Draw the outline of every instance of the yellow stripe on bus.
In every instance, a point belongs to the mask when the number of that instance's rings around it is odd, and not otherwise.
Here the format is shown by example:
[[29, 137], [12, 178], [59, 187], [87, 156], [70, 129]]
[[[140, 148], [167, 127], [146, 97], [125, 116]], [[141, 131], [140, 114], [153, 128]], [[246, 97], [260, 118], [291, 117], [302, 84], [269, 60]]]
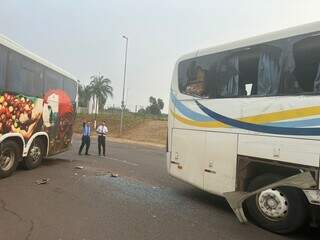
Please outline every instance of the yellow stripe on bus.
[[[317, 115], [320, 115], [320, 106], [316, 106], [314, 107], [309, 107], [296, 109], [288, 110], [277, 112], [258, 115], [240, 118], [239, 121], [250, 123], [257, 124], [269, 123], [279, 121], [292, 119], [305, 117]], [[193, 126], [207, 128], [228, 128], [229, 126], [223, 123], [216, 121], [211, 121], [203, 122], [191, 120], [180, 115], [170, 110], [174, 117], [181, 122], [188, 125]]]

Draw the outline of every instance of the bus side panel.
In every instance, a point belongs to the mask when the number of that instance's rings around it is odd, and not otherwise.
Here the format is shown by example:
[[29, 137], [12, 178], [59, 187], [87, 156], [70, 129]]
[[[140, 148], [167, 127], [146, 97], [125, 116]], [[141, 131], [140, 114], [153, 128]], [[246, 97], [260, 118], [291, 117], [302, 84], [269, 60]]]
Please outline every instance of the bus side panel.
[[264, 159], [268, 159], [283, 162], [308, 166], [319, 167], [320, 147], [320, 141], [312, 140], [298, 139], [278, 137], [265, 136], [253, 135], [245, 135], [239, 134], [239, 155], [250, 156]]
[[215, 194], [221, 195], [225, 192], [230, 192], [235, 190], [236, 176], [237, 154], [237, 144], [238, 140], [237, 134], [222, 133], [214, 132], [208, 132], [206, 135], [206, 141], [205, 160], [206, 158], [204, 173], [204, 190], [208, 191]]
[[173, 129], [172, 136], [172, 140], [174, 143], [172, 147], [171, 160], [170, 174], [178, 178], [188, 182], [202, 189], [203, 189], [203, 177], [204, 161], [205, 139], [206, 133], [201, 131], [197, 131], [177, 129]]

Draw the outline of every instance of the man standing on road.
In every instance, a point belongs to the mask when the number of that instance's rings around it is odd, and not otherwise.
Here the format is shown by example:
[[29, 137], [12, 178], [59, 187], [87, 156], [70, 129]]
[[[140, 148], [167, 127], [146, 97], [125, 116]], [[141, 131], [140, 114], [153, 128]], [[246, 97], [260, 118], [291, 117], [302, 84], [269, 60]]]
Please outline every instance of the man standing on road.
[[84, 146], [86, 146], [85, 153], [87, 155], [89, 155], [88, 150], [89, 152], [90, 142], [90, 137], [91, 129], [90, 124], [89, 122], [85, 122], [83, 123], [82, 136], [82, 140], [81, 145], [79, 150], [79, 154], [80, 156]]
[[103, 154], [105, 157], [106, 140], [106, 134], [108, 133], [108, 129], [106, 125], [106, 123], [104, 120], [103, 123], [99, 125], [97, 129], [98, 137], [98, 147], [99, 157], [101, 154], [101, 146], [103, 150]]

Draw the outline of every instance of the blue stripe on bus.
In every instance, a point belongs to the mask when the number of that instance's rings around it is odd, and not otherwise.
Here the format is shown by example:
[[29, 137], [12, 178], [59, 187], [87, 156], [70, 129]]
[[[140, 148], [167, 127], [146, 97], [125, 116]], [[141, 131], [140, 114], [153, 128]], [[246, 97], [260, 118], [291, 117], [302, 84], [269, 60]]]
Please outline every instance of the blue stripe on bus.
[[202, 121], [200, 122], [212, 121], [212, 118], [202, 114], [196, 112], [191, 110], [188, 108], [171, 93], [171, 99], [175, 106], [175, 108], [177, 108], [181, 114], [185, 115], [184, 116], [189, 118], [195, 121]]
[[301, 127], [319, 126], [320, 126], [320, 118], [315, 118], [311, 119], [305, 119], [301, 120], [287, 121], [279, 122], [269, 123], [265, 124], [265, 125], [277, 127], [296, 127], [294, 128]]
[[294, 135], [315, 136], [319, 136], [320, 134], [320, 128], [303, 128], [283, 127], [260, 125], [254, 124], [240, 121], [224, 116], [213, 111], [201, 104], [196, 100], [195, 101], [196, 103], [202, 111], [212, 118], [227, 125], [237, 128], [243, 129], [251, 131], [283, 135]]

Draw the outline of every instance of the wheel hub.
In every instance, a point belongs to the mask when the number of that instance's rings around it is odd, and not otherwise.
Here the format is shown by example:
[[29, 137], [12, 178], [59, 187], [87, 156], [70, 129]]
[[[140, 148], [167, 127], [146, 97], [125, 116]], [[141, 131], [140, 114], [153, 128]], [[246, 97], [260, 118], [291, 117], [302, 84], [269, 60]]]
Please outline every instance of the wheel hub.
[[269, 218], [273, 220], [280, 220], [287, 216], [288, 210], [288, 201], [285, 195], [278, 190], [276, 189], [269, 189], [260, 193], [257, 197], [258, 207], [262, 214]]
[[41, 156], [41, 151], [40, 147], [36, 146], [33, 146], [30, 151], [30, 155], [33, 161], [35, 162], [39, 160]]

